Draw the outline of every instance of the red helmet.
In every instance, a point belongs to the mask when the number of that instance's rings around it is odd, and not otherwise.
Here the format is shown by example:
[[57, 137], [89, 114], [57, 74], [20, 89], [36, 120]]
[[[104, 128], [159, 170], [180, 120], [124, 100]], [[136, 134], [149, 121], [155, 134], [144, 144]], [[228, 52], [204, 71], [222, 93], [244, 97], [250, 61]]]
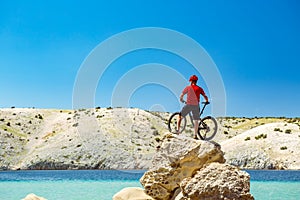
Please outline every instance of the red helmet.
[[190, 81], [197, 81], [198, 79], [199, 78], [195, 75], [192, 75], [189, 80]]

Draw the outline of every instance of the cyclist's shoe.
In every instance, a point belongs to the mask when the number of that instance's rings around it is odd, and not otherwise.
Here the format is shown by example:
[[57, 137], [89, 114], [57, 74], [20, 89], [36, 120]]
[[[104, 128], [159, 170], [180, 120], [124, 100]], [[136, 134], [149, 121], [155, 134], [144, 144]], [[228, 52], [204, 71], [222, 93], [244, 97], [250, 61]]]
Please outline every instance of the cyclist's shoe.
[[197, 136], [194, 136], [195, 141], [196, 140], [199, 140]]

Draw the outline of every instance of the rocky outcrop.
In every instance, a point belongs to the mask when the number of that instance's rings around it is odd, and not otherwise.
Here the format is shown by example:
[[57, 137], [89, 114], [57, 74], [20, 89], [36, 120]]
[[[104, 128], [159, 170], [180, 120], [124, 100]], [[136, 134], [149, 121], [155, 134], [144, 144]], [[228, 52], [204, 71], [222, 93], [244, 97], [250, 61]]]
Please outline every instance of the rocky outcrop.
[[145, 189], [145, 193], [157, 200], [187, 200], [210, 199], [254, 199], [250, 193], [250, 176], [245, 172], [241, 171], [236, 167], [224, 163], [225, 161], [221, 147], [217, 143], [195, 140], [187, 137], [174, 135], [170, 134], [166, 134], [162, 142], [160, 147], [154, 157], [152, 162], [152, 166], [143, 176], [140, 180]]
[[195, 140], [187, 137], [181, 136], [176, 136], [172, 134], [166, 134], [159, 149], [155, 155], [152, 162], [152, 166], [149, 171], [146, 172], [140, 180], [145, 189], [145, 192], [151, 196], [155, 199], [161, 199], [166, 200], [171, 198], [182, 180], [186, 178], [191, 177], [205, 164], [213, 162], [219, 162], [224, 163], [223, 153], [220, 149], [220, 146], [216, 144], [208, 142]]
[[121, 191], [117, 193], [113, 196], [113, 200], [154, 200], [153, 198], [146, 194], [142, 188], [135, 187], [131, 187], [129, 188], [125, 188], [121, 190]]
[[175, 200], [200, 199], [212, 199], [216, 200], [231, 199], [243, 200], [244, 199], [254, 199], [250, 193], [250, 177], [248, 173], [241, 171], [236, 167], [226, 164], [222, 164], [214, 162], [209, 164], [202, 168], [197, 172], [195, 176], [184, 179], [180, 184], [181, 193], [176, 196]]
[[30, 194], [29, 194], [24, 198], [21, 200], [48, 200], [42, 197], [40, 197], [32, 193]]

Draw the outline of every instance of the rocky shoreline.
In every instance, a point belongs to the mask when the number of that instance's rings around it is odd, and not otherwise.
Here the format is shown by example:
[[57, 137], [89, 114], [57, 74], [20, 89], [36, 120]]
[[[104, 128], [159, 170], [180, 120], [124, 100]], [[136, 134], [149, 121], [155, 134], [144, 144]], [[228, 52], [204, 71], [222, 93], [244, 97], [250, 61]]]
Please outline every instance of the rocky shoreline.
[[[234, 199], [253, 200], [254, 198], [250, 192], [250, 175], [246, 172], [239, 169], [239, 168], [225, 163], [224, 153], [218, 143], [193, 139], [189, 137], [167, 133], [163, 136], [160, 147], [156, 152], [152, 159], [150, 168], [144, 174], [140, 180], [142, 187], [136, 187], [124, 188], [113, 196], [113, 200], [176, 200], [187, 200], [210, 199], [220, 200], [225, 199]], [[23, 200], [41, 200], [46, 199], [29, 193]]]

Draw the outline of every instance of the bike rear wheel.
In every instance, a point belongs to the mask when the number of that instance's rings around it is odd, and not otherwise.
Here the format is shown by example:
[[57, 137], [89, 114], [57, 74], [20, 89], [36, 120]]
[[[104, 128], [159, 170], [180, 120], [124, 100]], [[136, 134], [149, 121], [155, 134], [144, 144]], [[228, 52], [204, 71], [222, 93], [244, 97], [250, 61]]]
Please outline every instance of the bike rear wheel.
[[210, 140], [216, 135], [218, 126], [217, 123], [216, 119], [210, 116], [206, 116], [208, 117], [204, 117], [201, 121], [200, 119], [198, 131], [198, 138], [204, 140]]
[[184, 117], [182, 117], [180, 127], [178, 131], [177, 129], [177, 125], [180, 113], [178, 112], [174, 113], [170, 116], [170, 117], [168, 121], [168, 128], [171, 133], [180, 133], [184, 131], [186, 126], [186, 118]]

